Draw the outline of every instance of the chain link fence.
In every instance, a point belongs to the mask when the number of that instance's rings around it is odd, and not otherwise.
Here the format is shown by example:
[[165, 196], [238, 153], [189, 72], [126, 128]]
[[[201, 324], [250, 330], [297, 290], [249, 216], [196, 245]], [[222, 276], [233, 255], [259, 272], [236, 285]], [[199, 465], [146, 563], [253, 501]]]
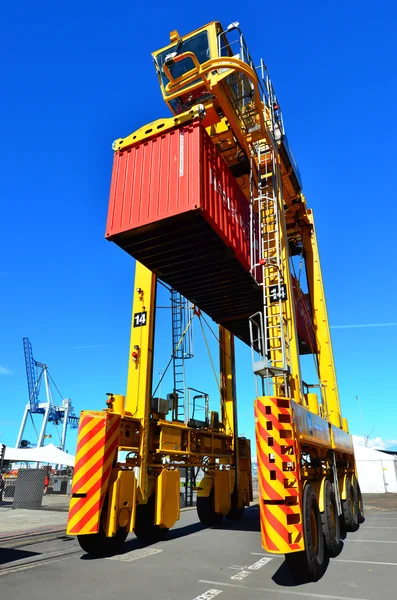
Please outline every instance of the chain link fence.
[[2, 474], [0, 485], [0, 540], [9, 539], [44, 533], [66, 531], [67, 517], [71, 493], [72, 471], [52, 472], [49, 468], [31, 469], [5, 470]]

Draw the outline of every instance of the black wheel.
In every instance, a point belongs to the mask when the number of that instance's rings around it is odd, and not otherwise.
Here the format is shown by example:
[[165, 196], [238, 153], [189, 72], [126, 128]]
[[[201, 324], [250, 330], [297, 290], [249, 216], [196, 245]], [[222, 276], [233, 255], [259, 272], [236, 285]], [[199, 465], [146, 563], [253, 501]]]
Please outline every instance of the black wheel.
[[292, 574], [297, 581], [318, 581], [322, 576], [326, 567], [326, 561], [324, 539], [322, 527], [321, 517], [315, 493], [311, 485], [307, 483], [304, 489], [302, 506], [303, 518], [303, 531], [305, 546], [305, 550], [299, 552], [289, 553], [285, 555], [287, 564]]
[[111, 554], [115, 554], [119, 552], [128, 534], [125, 528], [119, 528], [115, 536], [111, 537], [106, 537], [102, 528], [100, 532], [95, 534], [79, 535], [77, 537], [80, 547], [87, 553], [97, 557], [104, 556]]
[[99, 533], [83, 535], [78, 535], [77, 537], [80, 547], [87, 553], [99, 557], [113, 554], [117, 554], [120, 550], [127, 537], [128, 533], [125, 527], [118, 529], [115, 536], [111, 537], [106, 537], [105, 532], [104, 517], [107, 513], [108, 499], [106, 496], [101, 512], [100, 528]]
[[358, 515], [358, 510], [357, 497], [355, 497], [354, 488], [349, 477], [346, 477], [346, 499], [342, 501], [342, 508], [343, 524], [345, 531], [349, 532], [353, 532], [357, 530], [359, 526]]
[[221, 514], [215, 513], [214, 504], [214, 495], [213, 490], [208, 497], [197, 497], [197, 512], [199, 519], [204, 526], [211, 527], [215, 527], [220, 525], [223, 518]]
[[153, 495], [148, 500], [147, 504], [138, 504], [136, 508], [136, 515], [134, 532], [139, 541], [145, 544], [152, 544], [164, 540], [168, 533], [169, 529], [160, 527], [160, 526], [154, 524], [155, 508], [155, 496]]
[[356, 506], [357, 506], [358, 521], [359, 525], [365, 521], [364, 508], [363, 500], [361, 491], [357, 478], [355, 478], [354, 481], [353, 488]]
[[324, 487], [324, 511], [321, 515], [322, 525], [325, 545], [328, 556], [335, 557], [339, 555], [342, 547], [340, 532], [340, 523], [338, 515], [335, 493], [331, 482], [327, 480]]
[[238, 521], [242, 519], [244, 515], [245, 508], [243, 507], [237, 508], [239, 507], [232, 507], [228, 514], [227, 515], [227, 519], [230, 520]]
[[244, 506], [240, 507], [237, 506], [238, 502], [238, 498], [236, 493], [233, 493], [231, 497], [231, 508], [228, 514], [227, 515], [227, 519], [229, 520], [233, 520], [237, 521], [242, 519], [244, 514], [245, 507]]

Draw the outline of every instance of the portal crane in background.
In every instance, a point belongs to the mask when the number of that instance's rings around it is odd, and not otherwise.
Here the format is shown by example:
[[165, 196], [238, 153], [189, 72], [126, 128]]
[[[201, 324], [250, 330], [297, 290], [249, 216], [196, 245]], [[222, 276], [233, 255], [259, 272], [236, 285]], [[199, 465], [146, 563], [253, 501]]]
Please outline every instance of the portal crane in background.
[[[170, 44], [153, 53], [162, 95], [174, 116], [152, 122], [113, 144], [114, 158], [106, 236], [136, 259], [132, 330], [126, 395], [109, 395], [105, 411], [82, 411], [67, 533], [77, 535], [83, 549], [94, 554], [117, 551], [130, 530], [144, 541], [161, 539], [179, 517], [179, 468], [196, 465], [206, 473], [198, 486], [197, 512], [205, 525], [219, 524], [224, 516], [240, 518], [252, 498], [250, 441], [238, 436], [234, 342], [235, 336], [251, 347], [256, 385], [255, 416], [262, 546], [269, 552], [284, 554], [293, 575], [317, 581], [323, 574], [327, 556], [335, 556], [341, 551], [340, 524], [347, 530], [356, 530], [363, 519], [363, 504], [356, 473], [352, 440], [346, 419], [342, 418], [313, 214], [306, 204], [300, 174], [285, 133], [282, 111], [264, 62], [256, 68], [237, 21], [224, 29], [216, 20], [184, 36], [171, 31]], [[167, 401], [151, 397], [157, 277], [190, 300], [199, 319], [205, 311], [219, 326], [220, 378], [220, 412], [214, 411], [200, 422], [180, 416], [176, 390]], [[307, 383], [300, 358], [305, 354], [313, 356], [317, 378]], [[129, 451], [125, 463], [118, 461], [118, 450]]]
[[[70, 399], [62, 397], [50, 374], [48, 365], [35, 360], [33, 356], [32, 346], [30, 341], [27, 337], [23, 337], [23, 342], [26, 372], [28, 386], [29, 402], [26, 404], [16, 443], [16, 448], [27, 447], [27, 440], [23, 439], [29, 416], [37, 438], [37, 447], [43, 446], [46, 435], [47, 423], [53, 423], [57, 430], [58, 424], [62, 426], [61, 434], [58, 433], [59, 441], [58, 448], [64, 451], [68, 425], [74, 429], [78, 427], [78, 418], [74, 413], [73, 407]], [[62, 399], [61, 405], [54, 404], [52, 390], [52, 384], [60, 395]], [[37, 430], [33, 415], [41, 415], [42, 419], [39, 432]], [[45, 390], [45, 401], [39, 400], [41, 385], [44, 380]]]

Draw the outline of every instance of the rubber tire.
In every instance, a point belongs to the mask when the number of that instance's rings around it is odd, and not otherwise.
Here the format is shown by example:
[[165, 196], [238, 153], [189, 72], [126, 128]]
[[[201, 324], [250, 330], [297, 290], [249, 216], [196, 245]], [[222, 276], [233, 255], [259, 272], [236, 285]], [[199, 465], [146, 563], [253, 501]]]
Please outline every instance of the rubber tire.
[[243, 518], [245, 509], [245, 507], [232, 507], [228, 514], [227, 515], [227, 519], [230, 520], [235, 521], [239, 521]]
[[353, 487], [356, 504], [357, 505], [358, 523], [361, 524], [365, 521], [364, 507], [362, 495], [360, 487], [357, 478], [355, 478], [354, 481]]
[[357, 531], [358, 527], [359, 527], [357, 499], [354, 493], [354, 489], [348, 476], [346, 479], [346, 499], [341, 501], [342, 505], [342, 523], [344, 530], [348, 532], [352, 532]]
[[[313, 488], [310, 484], [306, 484], [303, 494], [302, 508], [303, 516], [303, 532], [305, 544], [305, 550], [297, 552], [289, 553], [285, 555], [286, 562], [295, 580], [299, 582], [318, 581], [324, 573], [327, 563], [321, 517], [316, 496]], [[317, 550], [314, 549], [311, 525], [311, 516], [314, 512], [317, 532]]]
[[164, 528], [154, 524], [155, 510], [155, 496], [153, 495], [148, 500], [147, 504], [138, 504], [136, 508], [136, 512], [134, 533], [140, 542], [144, 544], [150, 544], [162, 541], [166, 538], [169, 530], [168, 528]]
[[234, 492], [231, 496], [231, 508], [229, 512], [226, 516], [227, 519], [230, 520], [234, 521], [238, 521], [242, 519], [244, 515], [245, 508], [244, 506], [240, 507], [237, 506], [237, 496]]
[[[322, 525], [324, 536], [325, 547], [329, 557], [336, 557], [341, 553], [342, 545], [340, 531], [340, 522], [338, 514], [335, 492], [330, 480], [326, 480], [324, 486], [324, 511], [321, 515]], [[332, 510], [334, 515], [334, 521], [332, 518]]]
[[106, 537], [103, 530], [96, 534], [78, 535], [77, 537], [79, 544], [83, 551], [93, 556], [99, 557], [118, 553], [126, 539], [128, 534], [126, 528], [119, 528], [115, 536], [113, 537]]
[[207, 527], [215, 527], [219, 526], [222, 522], [223, 517], [221, 514], [215, 513], [214, 506], [214, 494], [213, 489], [208, 497], [197, 496], [197, 514], [199, 519], [201, 523]]

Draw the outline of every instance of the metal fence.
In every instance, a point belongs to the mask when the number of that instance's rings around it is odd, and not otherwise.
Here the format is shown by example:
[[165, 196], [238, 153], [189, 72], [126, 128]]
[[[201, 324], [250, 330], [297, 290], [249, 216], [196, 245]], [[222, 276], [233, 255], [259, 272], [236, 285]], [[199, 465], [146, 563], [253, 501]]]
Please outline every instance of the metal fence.
[[72, 477], [70, 473], [58, 474], [48, 474], [45, 469], [19, 469], [18, 472], [7, 472], [3, 474], [0, 490], [0, 540], [21, 537], [43, 533], [65, 531], [70, 498]]

